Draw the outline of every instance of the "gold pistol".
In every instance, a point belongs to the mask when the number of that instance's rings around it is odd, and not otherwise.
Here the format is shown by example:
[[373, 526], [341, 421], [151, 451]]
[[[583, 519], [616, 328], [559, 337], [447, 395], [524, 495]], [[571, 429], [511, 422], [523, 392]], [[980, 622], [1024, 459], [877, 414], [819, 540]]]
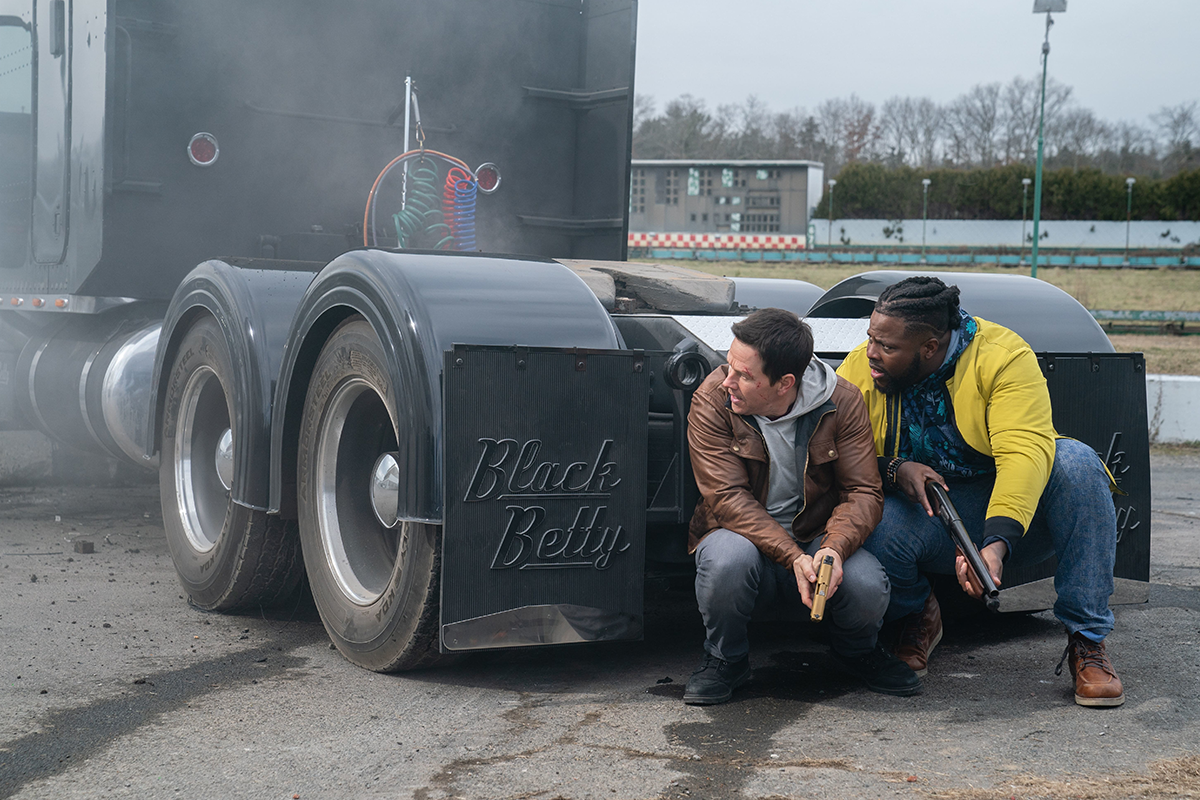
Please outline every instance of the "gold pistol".
[[834, 563], [832, 555], [825, 555], [819, 568], [816, 586], [811, 613], [811, 621], [822, 621]]

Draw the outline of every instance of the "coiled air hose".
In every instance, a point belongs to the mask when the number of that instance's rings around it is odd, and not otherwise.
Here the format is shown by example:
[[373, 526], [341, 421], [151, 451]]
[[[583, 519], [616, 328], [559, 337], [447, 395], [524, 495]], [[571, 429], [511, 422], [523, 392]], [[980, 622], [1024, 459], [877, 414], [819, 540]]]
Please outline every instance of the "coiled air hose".
[[[422, 149], [409, 151], [394, 158], [378, 175], [368, 195], [363, 221], [363, 246], [377, 246], [376, 211], [379, 188], [385, 178], [396, 166], [408, 163], [409, 167], [405, 206], [393, 219], [400, 248], [411, 247], [416, 236], [438, 237], [435, 249], [448, 249], [457, 245], [457, 250], [475, 249], [474, 207], [477, 184], [476, 176], [465, 163], [455, 157], [434, 150]], [[440, 177], [436, 165], [440, 161], [450, 166], [440, 205], [438, 187]], [[454, 181], [453, 200], [447, 205], [452, 177]]]
[[443, 219], [448, 223], [456, 250], [467, 251], [476, 249], [475, 238], [475, 208], [478, 189], [477, 181], [469, 172], [457, 167], [453, 167], [448, 171], [443, 193], [442, 208]]
[[440, 237], [432, 249], [447, 249], [455, 243], [451, 226], [445, 222], [442, 208], [437, 203], [437, 183], [440, 176], [431, 161], [410, 169], [405, 207], [393, 216], [399, 248], [411, 247], [415, 237], [423, 232], [431, 237]]

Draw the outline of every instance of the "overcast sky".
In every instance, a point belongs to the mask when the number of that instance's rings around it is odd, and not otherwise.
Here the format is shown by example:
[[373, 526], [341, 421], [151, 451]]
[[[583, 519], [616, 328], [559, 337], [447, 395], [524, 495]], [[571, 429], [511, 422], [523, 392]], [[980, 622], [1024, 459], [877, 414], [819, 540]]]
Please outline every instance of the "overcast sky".
[[[853, 94], [877, 104], [894, 95], [927, 96], [943, 104], [977, 84], [1039, 74], [1045, 15], [1032, 13], [1033, 0], [659, 0], [639, 0], [636, 92], [653, 96], [661, 107], [686, 92], [706, 101], [710, 108], [756, 95], [777, 112], [803, 106], [811, 111], [824, 100]], [[1148, 125], [1148, 116], [1161, 107], [1200, 99], [1200, 0], [1068, 0], [1068, 12], [1057, 16], [1051, 35], [1050, 75], [1074, 88], [1075, 101], [1109, 122], [1128, 120]], [[18, 73], [0, 82], [0, 95], [9, 95], [9, 83], [20, 78], [27, 92], [28, 74]]]
[[[824, 100], [853, 94], [877, 104], [893, 96], [927, 96], [943, 104], [978, 83], [1007, 82], [1015, 76], [1040, 76], [1040, 51], [1045, 29], [1045, 14], [1032, 14], [1032, 0], [639, 0], [636, 92], [655, 97], [660, 111], [667, 101], [686, 93], [705, 100], [710, 109], [756, 95], [777, 112], [803, 106], [811, 111]], [[1148, 126], [1148, 116], [1161, 107], [1200, 99], [1200, 0], [1069, 0], [1067, 13], [1054, 15], [1048, 74], [1074, 89], [1075, 101], [1109, 123], [1127, 119]]]

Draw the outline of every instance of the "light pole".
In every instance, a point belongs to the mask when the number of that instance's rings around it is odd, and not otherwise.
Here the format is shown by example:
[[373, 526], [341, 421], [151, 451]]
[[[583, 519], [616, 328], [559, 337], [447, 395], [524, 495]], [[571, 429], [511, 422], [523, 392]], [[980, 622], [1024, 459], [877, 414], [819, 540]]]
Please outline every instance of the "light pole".
[[922, 230], [922, 264], [926, 263], [926, 233], [927, 211], [928, 192], [931, 180], [927, 178], [922, 180], [923, 192], [923, 207]]
[[1026, 236], [1027, 197], [1029, 187], [1032, 182], [1030, 178], [1023, 178], [1021, 182], [1022, 184], [1022, 224], [1021, 241], [1019, 265], [1022, 266], [1025, 264], [1024, 257], [1024, 251]]
[[833, 209], [833, 191], [837, 181], [834, 179], [830, 179], [826, 182], [829, 188], [829, 217], [828, 240], [828, 248], [831, 249], [832, 245], [832, 231]]
[[1045, 89], [1048, 58], [1050, 48], [1048, 40], [1050, 29], [1053, 24], [1052, 13], [1066, 13], [1067, 0], [1035, 0], [1033, 13], [1046, 13], [1045, 37], [1042, 48], [1042, 56], [1043, 66], [1035, 175], [1033, 225], [1032, 260], [1031, 277], [1037, 277], [1040, 214], [1041, 210], [1044, 125]]
[[1132, 189], [1135, 182], [1135, 178], [1129, 176], [1125, 181], [1127, 189], [1127, 224], [1125, 248], [1125, 255], [1123, 264], [1124, 268], [1130, 266], [1129, 256], [1130, 238], [1131, 214], [1131, 207]]

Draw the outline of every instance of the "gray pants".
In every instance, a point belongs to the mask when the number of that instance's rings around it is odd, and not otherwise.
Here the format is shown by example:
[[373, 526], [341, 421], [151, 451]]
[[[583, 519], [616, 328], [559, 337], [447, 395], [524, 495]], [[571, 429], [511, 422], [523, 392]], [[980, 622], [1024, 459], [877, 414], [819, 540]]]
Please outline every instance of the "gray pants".
[[[752, 618], [781, 610], [793, 617], [807, 616], [793, 572], [764, 556], [747, 538], [726, 529], [717, 529], [702, 539], [696, 551], [696, 595], [707, 633], [705, 649], [708, 654], [729, 662], [739, 661], [749, 653], [747, 626]], [[889, 580], [878, 560], [867, 551], [860, 549], [844, 562], [842, 583], [827, 604], [824, 624], [828, 625], [833, 651], [840, 656], [856, 657], [873, 651], [890, 597]], [[804, 547], [810, 555], [820, 548], [815, 540]]]

